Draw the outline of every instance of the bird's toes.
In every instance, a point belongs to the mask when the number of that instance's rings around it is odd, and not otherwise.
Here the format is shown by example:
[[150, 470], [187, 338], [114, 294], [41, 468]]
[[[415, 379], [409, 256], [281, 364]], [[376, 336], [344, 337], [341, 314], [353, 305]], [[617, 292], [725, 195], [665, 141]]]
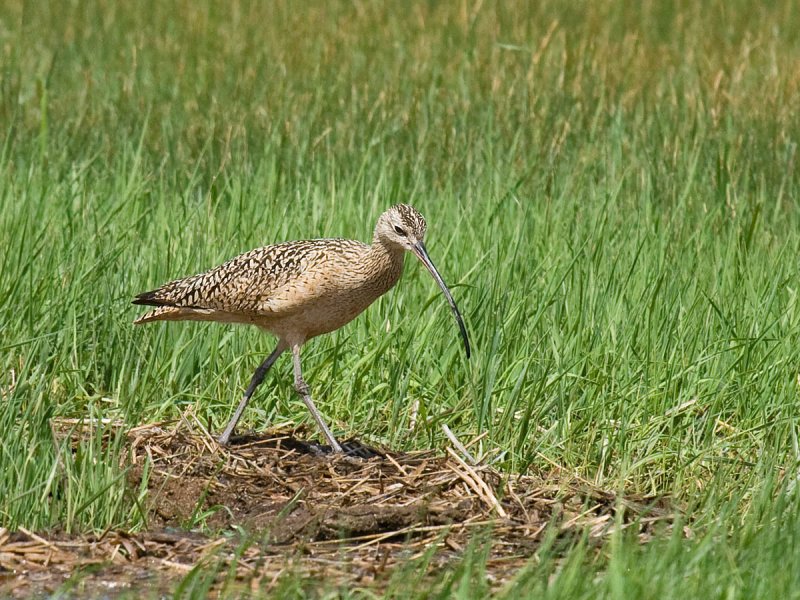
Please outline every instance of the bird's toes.
[[[356, 440], [351, 440], [340, 443], [341, 451], [341, 455], [345, 457], [362, 459], [366, 460], [381, 457], [385, 455], [376, 449], [367, 446]], [[310, 452], [319, 456], [334, 456], [340, 454], [333, 449], [331, 445], [322, 444], [310, 442], [307, 447]]]
[[356, 440], [341, 442], [342, 451], [345, 456], [367, 459], [382, 457], [383, 453], [373, 448], [367, 446]]

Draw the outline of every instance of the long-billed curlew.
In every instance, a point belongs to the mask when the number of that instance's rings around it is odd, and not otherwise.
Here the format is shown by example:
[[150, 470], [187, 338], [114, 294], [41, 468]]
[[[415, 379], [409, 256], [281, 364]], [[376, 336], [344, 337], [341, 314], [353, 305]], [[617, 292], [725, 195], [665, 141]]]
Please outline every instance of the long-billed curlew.
[[371, 246], [358, 241], [342, 239], [323, 239], [289, 242], [254, 249], [204, 273], [169, 282], [155, 290], [139, 294], [132, 303], [158, 307], [135, 320], [136, 324], [167, 320], [214, 321], [255, 325], [277, 336], [278, 342], [274, 350], [256, 370], [240, 403], [218, 440], [226, 446], [250, 398], [278, 357], [288, 349], [292, 351], [295, 389], [302, 398], [334, 452], [343, 451], [314, 404], [301, 371], [300, 348], [308, 339], [338, 329], [353, 319], [396, 284], [401, 274], [406, 249], [413, 252], [428, 269], [442, 290], [456, 318], [468, 358], [470, 350], [466, 327], [450, 292], [427, 253], [423, 240], [426, 230], [426, 222], [420, 213], [411, 206], [399, 204], [384, 212], [377, 221]]

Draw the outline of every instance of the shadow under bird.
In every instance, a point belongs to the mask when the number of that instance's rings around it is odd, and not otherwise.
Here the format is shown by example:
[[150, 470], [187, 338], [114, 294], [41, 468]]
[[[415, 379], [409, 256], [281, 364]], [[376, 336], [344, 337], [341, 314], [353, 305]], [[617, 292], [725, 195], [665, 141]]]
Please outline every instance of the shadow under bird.
[[139, 294], [132, 303], [157, 307], [136, 319], [135, 324], [176, 320], [211, 321], [255, 325], [275, 335], [279, 339], [275, 349], [256, 370], [242, 400], [218, 440], [223, 445], [227, 444], [250, 398], [278, 357], [288, 349], [293, 354], [294, 385], [334, 452], [342, 452], [341, 448], [312, 401], [309, 387], [303, 379], [300, 358], [301, 345], [313, 337], [336, 330], [352, 320], [396, 284], [401, 276], [405, 251], [410, 251], [423, 262], [443, 292], [457, 321], [468, 359], [470, 355], [469, 341], [462, 317], [448, 288], [428, 255], [423, 242], [427, 225], [421, 214], [411, 206], [399, 203], [386, 211], [378, 218], [371, 245], [345, 239], [323, 239], [288, 242], [254, 249], [206, 272], [167, 283], [157, 289]]

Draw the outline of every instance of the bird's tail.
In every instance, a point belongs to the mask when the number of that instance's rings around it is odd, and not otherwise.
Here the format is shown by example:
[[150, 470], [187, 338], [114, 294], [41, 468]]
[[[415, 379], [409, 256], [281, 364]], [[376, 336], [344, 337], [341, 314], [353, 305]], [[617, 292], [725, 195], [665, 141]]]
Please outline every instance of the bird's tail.
[[152, 310], [137, 318], [134, 322], [134, 324], [142, 324], [156, 321], [173, 320], [184, 320], [188, 316], [184, 313], [194, 312], [190, 309], [184, 309], [179, 307], [165, 306], [161, 306]]

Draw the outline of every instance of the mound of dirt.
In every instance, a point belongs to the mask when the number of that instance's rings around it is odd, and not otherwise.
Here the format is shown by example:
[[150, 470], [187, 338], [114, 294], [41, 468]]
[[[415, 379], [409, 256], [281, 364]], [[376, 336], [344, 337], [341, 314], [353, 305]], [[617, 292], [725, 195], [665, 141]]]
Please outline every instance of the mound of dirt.
[[[557, 523], [562, 535], [587, 531], [590, 539], [601, 540], [620, 522], [647, 537], [655, 522], [670, 523], [673, 513], [663, 500], [621, 498], [559, 473], [508, 475], [482, 464], [470, 464], [469, 455], [448, 448], [445, 453], [423, 452], [406, 453], [366, 449], [367, 458], [333, 455], [305, 440], [299, 431], [281, 431], [235, 438], [230, 447], [221, 448], [207, 432], [190, 430], [185, 420], [179, 428], [168, 430], [158, 425], [137, 427], [128, 434], [128, 453], [124, 459], [132, 491], [147, 486], [147, 529], [139, 533], [114, 532], [79, 538], [0, 530], [0, 591], [52, 591], [76, 569], [92, 566], [92, 573], [83, 579], [80, 595], [111, 594], [110, 582], [128, 590], [155, 573], [162, 584], [213, 557], [218, 563], [232, 564], [242, 582], [276, 581], [290, 556], [294, 566], [342, 583], [378, 584], [388, 578], [394, 565], [432, 547], [439, 548], [430, 566], [442, 565], [459, 556], [476, 532], [489, 531], [491, 577], [499, 583], [525, 563], [534, 553], [548, 524]], [[252, 541], [242, 550], [241, 530], [245, 530]], [[365, 450], [354, 441], [348, 447]], [[2, 579], [16, 583], [8, 589]], [[220, 532], [215, 537], [198, 532]]]
[[[130, 485], [138, 489], [146, 470], [148, 477], [150, 526], [167, 527], [196, 526], [200, 514], [205, 527], [225, 530], [237, 525], [247, 530], [263, 532], [270, 543], [280, 545], [374, 538], [385, 540], [433, 537], [443, 530], [460, 545], [469, 535], [470, 528], [490, 524], [503, 536], [504, 546], [517, 550], [533, 548], [546, 523], [560, 518], [565, 530], [591, 527], [591, 536], [602, 537], [612, 524], [617, 503], [614, 495], [560, 478], [525, 475], [506, 477], [487, 465], [470, 465], [453, 450], [440, 457], [431, 452], [400, 453], [374, 450], [375, 458], [365, 459], [327, 454], [299, 437], [296, 432], [281, 432], [236, 438], [228, 448], [221, 448], [211, 438], [182, 431], [166, 431], [157, 429], [139, 430], [132, 444]], [[650, 503], [626, 501], [629, 521], [645, 511], [663, 515], [663, 508]]]

